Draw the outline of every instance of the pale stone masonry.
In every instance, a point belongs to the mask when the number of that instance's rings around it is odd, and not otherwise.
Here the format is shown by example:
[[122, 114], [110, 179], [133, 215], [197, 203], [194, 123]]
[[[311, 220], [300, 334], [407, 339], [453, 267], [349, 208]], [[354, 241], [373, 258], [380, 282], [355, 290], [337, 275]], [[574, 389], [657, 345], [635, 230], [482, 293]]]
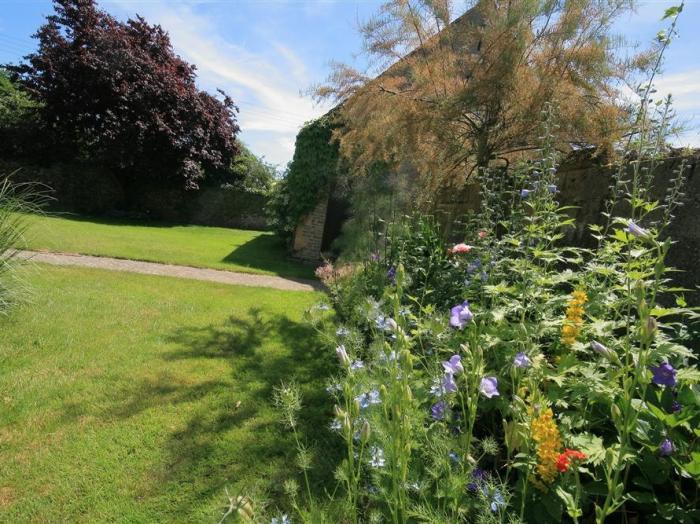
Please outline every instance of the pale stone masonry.
[[293, 252], [295, 257], [306, 262], [316, 262], [320, 261], [328, 204], [328, 196], [326, 195], [320, 199], [318, 203], [313, 210], [302, 219], [295, 229], [293, 243]]

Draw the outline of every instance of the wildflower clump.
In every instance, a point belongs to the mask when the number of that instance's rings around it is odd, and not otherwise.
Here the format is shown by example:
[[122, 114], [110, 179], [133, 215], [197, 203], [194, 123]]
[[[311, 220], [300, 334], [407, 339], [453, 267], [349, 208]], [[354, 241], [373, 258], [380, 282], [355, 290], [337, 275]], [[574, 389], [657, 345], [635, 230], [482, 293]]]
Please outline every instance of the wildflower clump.
[[581, 290], [577, 290], [572, 293], [566, 311], [566, 316], [562, 330], [561, 340], [565, 345], [570, 346], [574, 344], [580, 332], [583, 322], [584, 306], [588, 299], [586, 293]]
[[557, 463], [559, 459], [561, 446], [561, 440], [559, 431], [553, 419], [553, 413], [550, 407], [540, 413], [531, 423], [531, 436], [537, 446], [537, 453], [538, 461], [537, 470], [542, 481], [549, 485], [555, 478], [558, 470]]

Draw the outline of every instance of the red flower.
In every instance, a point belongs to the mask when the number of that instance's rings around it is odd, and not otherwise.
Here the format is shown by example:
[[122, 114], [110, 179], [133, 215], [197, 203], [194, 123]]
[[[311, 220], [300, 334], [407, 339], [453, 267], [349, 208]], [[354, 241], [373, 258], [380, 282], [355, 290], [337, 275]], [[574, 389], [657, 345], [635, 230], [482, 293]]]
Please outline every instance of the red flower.
[[560, 454], [557, 460], [556, 465], [559, 471], [563, 473], [567, 471], [569, 467], [571, 459], [584, 460], [587, 456], [581, 452], [576, 450], [572, 450], [567, 448], [564, 452]]

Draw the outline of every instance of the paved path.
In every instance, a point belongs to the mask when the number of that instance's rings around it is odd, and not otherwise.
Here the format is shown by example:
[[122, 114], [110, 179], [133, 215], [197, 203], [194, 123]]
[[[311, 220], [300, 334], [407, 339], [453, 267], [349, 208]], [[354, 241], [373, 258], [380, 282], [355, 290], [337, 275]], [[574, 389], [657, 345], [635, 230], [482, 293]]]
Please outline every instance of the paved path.
[[287, 278], [227, 271], [223, 270], [197, 268], [193, 267], [95, 256], [72, 254], [25, 251], [20, 251], [19, 256], [24, 259], [60, 266], [79, 266], [154, 275], [168, 276], [246, 286], [271, 288], [283, 290], [306, 291], [322, 290], [321, 284], [312, 280]]

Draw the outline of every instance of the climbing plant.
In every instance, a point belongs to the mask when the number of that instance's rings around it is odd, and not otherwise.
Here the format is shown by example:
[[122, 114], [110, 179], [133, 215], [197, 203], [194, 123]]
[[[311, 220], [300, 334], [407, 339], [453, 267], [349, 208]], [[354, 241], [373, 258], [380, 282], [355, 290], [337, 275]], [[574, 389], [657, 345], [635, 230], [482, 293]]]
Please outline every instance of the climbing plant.
[[337, 142], [333, 139], [333, 131], [341, 125], [332, 112], [304, 125], [296, 137], [295, 152], [283, 180], [276, 185], [269, 207], [272, 227], [285, 238], [290, 238], [296, 224], [316, 206], [322, 196], [329, 192], [338, 176], [343, 170]]

